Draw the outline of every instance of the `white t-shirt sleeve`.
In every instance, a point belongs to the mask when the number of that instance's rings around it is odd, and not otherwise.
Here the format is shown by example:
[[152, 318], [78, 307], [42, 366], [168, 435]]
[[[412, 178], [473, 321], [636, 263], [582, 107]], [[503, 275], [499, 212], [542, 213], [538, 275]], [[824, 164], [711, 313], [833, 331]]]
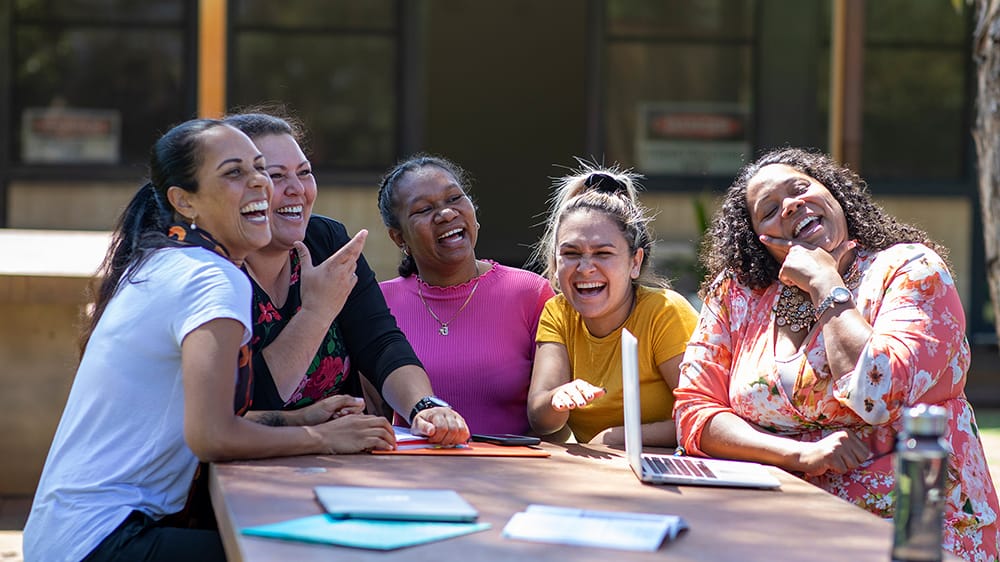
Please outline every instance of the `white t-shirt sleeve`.
[[243, 272], [219, 256], [216, 263], [206, 262], [193, 270], [189, 269], [182, 274], [187, 276], [181, 296], [177, 304], [180, 314], [175, 315], [176, 321], [174, 332], [179, 347], [188, 334], [202, 325], [215, 319], [228, 318], [239, 321], [245, 327], [241, 345], [249, 342], [252, 331], [251, 315], [252, 297], [249, 280]]

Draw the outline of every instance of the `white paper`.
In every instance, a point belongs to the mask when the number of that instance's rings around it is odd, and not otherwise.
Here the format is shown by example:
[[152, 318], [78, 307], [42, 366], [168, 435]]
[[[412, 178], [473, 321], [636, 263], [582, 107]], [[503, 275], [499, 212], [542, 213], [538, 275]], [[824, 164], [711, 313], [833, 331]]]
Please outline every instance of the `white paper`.
[[683, 519], [677, 516], [655, 514], [585, 510], [533, 504], [524, 512], [516, 513], [503, 529], [503, 537], [541, 542], [642, 551], [656, 551], [668, 535], [673, 540], [680, 531], [688, 527]]
[[[396, 450], [421, 449], [427, 449], [444, 448], [443, 446], [435, 444], [429, 442], [428, 437], [420, 435], [413, 434], [409, 428], [397, 426], [393, 426], [397, 446]], [[459, 444], [452, 446], [455, 448], [469, 448], [464, 444]]]
[[413, 434], [409, 428], [397, 426], [393, 426], [396, 442], [398, 443], [414, 441], [426, 441], [427, 437], [425, 436]]

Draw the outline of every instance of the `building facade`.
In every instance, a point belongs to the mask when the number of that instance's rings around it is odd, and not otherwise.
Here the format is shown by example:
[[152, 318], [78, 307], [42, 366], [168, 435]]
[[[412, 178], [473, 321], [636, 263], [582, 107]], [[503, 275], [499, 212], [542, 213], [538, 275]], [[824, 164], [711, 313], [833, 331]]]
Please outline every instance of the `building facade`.
[[262, 103], [283, 103], [309, 126], [309, 151], [321, 188], [315, 211], [372, 231], [365, 252], [381, 279], [393, 276], [399, 255], [384, 233], [376, 208], [377, 180], [396, 161], [418, 151], [446, 155], [470, 171], [482, 226], [478, 255], [522, 267], [537, 236], [552, 180], [576, 165], [576, 158], [619, 163], [644, 175], [644, 202], [657, 211], [657, 266], [686, 291], [698, 283], [693, 263], [700, 234], [700, 209], [710, 210], [741, 165], [763, 149], [789, 145], [811, 147], [834, 153], [862, 173], [876, 199], [900, 219], [919, 224], [949, 248], [973, 341], [994, 340], [985, 277], [971, 135], [973, 92], [969, 9], [948, 0], [499, 0], [10, 0], [0, 3], [0, 228], [106, 231], [144, 178], [149, 145], [172, 124], [198, 115], [213, 116]]

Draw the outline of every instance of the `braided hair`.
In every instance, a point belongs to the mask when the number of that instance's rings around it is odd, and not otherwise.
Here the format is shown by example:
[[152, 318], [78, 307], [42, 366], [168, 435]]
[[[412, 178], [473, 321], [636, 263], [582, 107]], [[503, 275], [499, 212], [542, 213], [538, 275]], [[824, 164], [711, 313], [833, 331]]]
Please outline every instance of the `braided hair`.
[[[439, 168], [452, 176], [462, 191], [468, 195], [468, 188], [469, 180], [467, 172], [457, 164], [443, 157], [423, 154], [417, 154], [399, 163], [382, 177], [380, 183], [378, 197], [378, 206], [384, 225], [388, 228], [401, 230], [401, 224], [396, 213], [396, 190], [400, 181], [407, 173], [418, 171], [425, 167], [431, 166]], [[398, 268], [398, 274], [404, 278], [418, 273], [417, 266], [412, 256], [404, 253]]]

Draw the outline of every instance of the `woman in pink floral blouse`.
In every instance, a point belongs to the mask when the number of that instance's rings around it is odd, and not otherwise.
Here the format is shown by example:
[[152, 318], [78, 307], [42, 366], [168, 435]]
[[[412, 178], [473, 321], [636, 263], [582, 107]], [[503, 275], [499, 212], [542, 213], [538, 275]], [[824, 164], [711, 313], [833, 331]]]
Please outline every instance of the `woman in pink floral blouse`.
[[743, 170], [729, 190], [709, 232], [702, 256], [709, 273], [701, 292], [704, 302], [698, 326], [685, 353], [675, 407], [679, 443], [688, 453], [769, 463], [804, 476], [807, 480], [878, 515], [892, 517], [894, 476], [891, 455], [904, 408], [919, 403], [938, 404], [950, 412], [946, 439], [952, 451], [948, 462], [945, 549], [970, 560], [995, 560], [998, 541], [998, 504], [971, 407], [963, 393], [970, 356], [965, 335], [965, 315], [941, 248], [915, 227], [899, 223], [874, 204], [862, 179], [821, 154], [785, 148], [767, 154]]

